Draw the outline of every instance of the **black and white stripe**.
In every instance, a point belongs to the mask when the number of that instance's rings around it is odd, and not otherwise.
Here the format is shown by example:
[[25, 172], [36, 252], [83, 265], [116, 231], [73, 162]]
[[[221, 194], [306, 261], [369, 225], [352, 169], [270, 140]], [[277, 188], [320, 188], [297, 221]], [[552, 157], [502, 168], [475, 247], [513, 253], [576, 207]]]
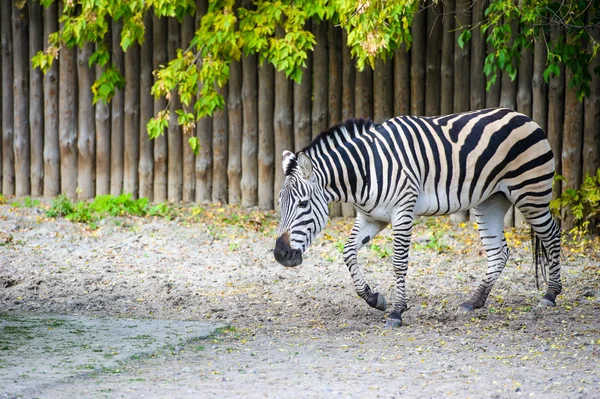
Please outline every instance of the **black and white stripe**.
[[280, 235], [289, 234], [291, 248], [303, 253], [328, 221], [328, 203], [341, 201], [354, 204], [358, 215], [344, 253], [344, 259], [351, 273], [357, 293], [374, 307], [384, 310], [387, 303], [381, 294], [373, 292], [365, 281], [360, 267], [357, 263], [357, 251], [390, 223], [393, 229], [394, 241], [393, 262], [397, 289], [394, 307], [387, 324], [400, 325], [402, 312], [406, 309], [405, 279], [410, 239], [414, 218], [419, 215], [445, 215], [473, 208], [488, 259], [488, 271], [472, 298], [461, 306], [467, 309], [481, 308], [509, 257], [503, 230], [504, 214], [513, 204], [522, 212], [546, 251], [545, 263], [549, 264], [549, 283], [542, 304], [554, 306], [556, 296], [561, 292], [560, 265], [560, 231], [549, 212], [554, 172], [554, 159], [544, 131], [528, 117], [513, 110], [498, 108], [438, 117], [397, 116], [377, 126], [368, 120], [349, 120], [322, 133], [307, 147], [296, 155], [286, 151], [282, 157], [286, 180], [280, 195], [281, 212]]

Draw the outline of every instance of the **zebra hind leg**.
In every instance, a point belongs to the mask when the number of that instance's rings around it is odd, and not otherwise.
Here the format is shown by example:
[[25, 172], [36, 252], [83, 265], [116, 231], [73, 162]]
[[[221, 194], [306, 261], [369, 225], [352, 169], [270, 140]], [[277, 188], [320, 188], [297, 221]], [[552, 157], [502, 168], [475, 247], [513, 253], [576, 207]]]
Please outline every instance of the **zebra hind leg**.
[[542, 307], [556, 306], [556, 298], [562, 291], [560, 259], [560, 247], [561, 243], [559, 226], [553, 219], [548, 208], [539, 208], [523, 206], [519, 208], [531, 225], [535, 236], [533, 242], [533, 252], [536, 271], [538, 267], [542, 268], [542, 275], [546, 278], [546, 267], [550, 268], [547, 283], [547, 289], [545, 294], [538, 304]]
[[511, 207], [511, 202], [502, 194], [495, 194], [479, 205], [474, 209], [478, 225], [480, 237], [486, 252], [487, 258], [487, 272], [483, 280], [475, 291], [471, 299], [461, 304], [461, 308], [466, 311], [471, 312], [475, 309], [482, 308], [485, 304], [490, 292], [506, 264], [509, 256], [509, 250], [504, 235], [504, 217], [507, 211]]
[[379, 310], [385, 311], [387, 307], [387, 302], [383, 294], [377, 292], [373, 292], [369, 285], [366, 282], [361, 268], [357, 261], [357, 253], [360, 248], [366, 244], [382, 230], [387, 226], [387, 223], [369, 219], [359, 212], [350, 236], [344, 247], [343, 257], [351, 275], [357, 294], [366, 301], [369, 306]]

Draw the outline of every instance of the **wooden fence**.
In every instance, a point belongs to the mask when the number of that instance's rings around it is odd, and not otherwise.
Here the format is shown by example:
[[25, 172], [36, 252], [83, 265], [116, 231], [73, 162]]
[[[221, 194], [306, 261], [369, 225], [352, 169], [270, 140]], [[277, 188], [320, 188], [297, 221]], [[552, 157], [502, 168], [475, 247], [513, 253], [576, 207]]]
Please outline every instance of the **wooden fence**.
[[[92, 104], [90, 86], [99, 70], [89, 69], [87, 61], [94, 49], [90, 44], [78, 49], [62, 50], [58, 61], [46, 75], [31, 68], [30, 57], [45, 46], [48, 35], [58, 29], [57, 2], [47, 9], [30, 0], [22, 10], [16, 9], [12, 0], [0, 0], [2, 135], [0, 169], [1, 191], [4, 195], [52, 197], [64, 192], [71, 197], [88, 198], [98, 195], [127, 193], [157, 201], [217, 201], [273, 209], [283, 178], [279, 156], [284, 149], [299, 150], [321, 131], [345, 118], [367, 116], [379, 122], [393, 116], [405, 114], [434, 115], [498, 106], [513, 108], [533, 117], [547, 133], [557, 160], [557, 169], [569, 182], [556, 185], [556, 191], [579, 186], [585, 173], [595, 171], [600, 165], [600, 80], [594, 76], [590, 97], [581, 104], [565, 83], [571, 78], [566, 71], [544, 83], [546, 48], [542, 41], [523, 53], [516, 81], [504, 75], [486, 92], [482, 65], [489, 49], [477, 28], [464, 50], [457, 45], [458, 27], [482, 21], [486, 1], [447, 0], [418, 13], [412, 26], [413, 44], [410, 50], [398, 50], [391, 61], [378, 61], [374, 70], [356, 71], [341, 29], [325, 24], [312, 24], [318, 44], [308, 61], [301, 85], [293, 83], [270, 65], [260, 65], [253, 55], [231, 66], [231, 82], [221, 91], [227, 100], [226, 108], [198, 122], [195, 130], [201, 144], [200, 155], [194, 156], [174, 118], [163, 136], [150, 142], [145, 131], [146, 120], [166, 106], [165, 100], [151, 97], [152, 70], [174, 57], [176, 49], [189, 44], [200, 17], [207, 9], [206, 0], [197, 0], [197, 17], [186, 17], [180, 25], [176, 20], [147, 17], [145, 42], [124, 54], [119, 47], [121, 24], [112, 22], [109, 44], [112, 48], [112, 60], [126, 77], [126, 85], [109, 104]], [[352, 207], [335, 206], [332, 214], [352, 215]]]

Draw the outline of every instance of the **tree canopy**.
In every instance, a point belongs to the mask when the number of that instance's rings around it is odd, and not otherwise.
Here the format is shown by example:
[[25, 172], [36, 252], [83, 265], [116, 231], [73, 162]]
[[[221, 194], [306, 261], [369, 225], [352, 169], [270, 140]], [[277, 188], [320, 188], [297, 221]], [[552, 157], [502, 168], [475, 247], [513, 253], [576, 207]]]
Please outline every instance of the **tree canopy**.
[[[316, 40], [310, 29], [309, 20], [333, 22], [347, 31], [347, 43], [360, 71], [367, 64], [374, 66], [376, 57], [389, 58], [404, 42], [408, 48], [411, 44], [410, 28], [415, 14], [441, 0], [422, 1], [416, 0], [314, 0], [240, 1], [228, 0], [210, 1], [190, 46], [177, 51], [177, 57], [155, 71], [156, 80], [152, 90], [153, 96], [171, 99], [173, 95], [179, 96], [183, 109], [176, 110], [179, 124], [189, 131], [197, 119], [211, 114], [225, 102], [216, 89], [228, 82], [230, 62], [248, 54], [258, 54], [261, 62], [269, 62], [293, 80], [300, 82], [308, 53], [313, 50]], [[473, 29], [480, 29], [494, 50], [487, 55], [483, 71], [488, 79], [488, 87], [494, 83], [499, 72], [504, 70], [512, 79], [516, 78], [520, 55], [524, 49], [532, 47], [535, 40], [545, 41], [547, 48], [547, 65], [544, 78], [559, 74], [561, 63], [570, 69], [573, 77], [568, 86], [577, 91], [580, 100], [588, 94], [592, 76], [589, 67], [599, 48], [600, 0], [490, 0], [482, 23], [477, 26], [457, 26], [462, 31], [457, 42], [462, 47], [469, 41]], [[104, 69], [92, 87], [95, 101], [110, 101], [116, 89], [123, 87], [124, 79], [112, 62], [106, 41], [111, 19], [123, 22], [120, 44], [124, 52], [136, 43], [142, 43], [145, 29], [144, 17], [148, 12], [160, 17], [175, 17], [181, 20], [187, 14], [196, 14], [196, 3], [192, 0], [64, 0], [60, 15], [61, 29], [50, 36], [47, 48], [33, 57], [33, 65], [46, 71], [58, 56], [61, 48], [79, 46], [87, 42], [96, 42], [96, 50], [89, 60], [90, 65], [99, 65]], [[157, 137], [167, 127], [170, 116], [168, 106], [147, 123], [149, 137]], [[56, 0], [39, 0], [46, 7]], [[443, 15], [444, 19], [455, 15]]]

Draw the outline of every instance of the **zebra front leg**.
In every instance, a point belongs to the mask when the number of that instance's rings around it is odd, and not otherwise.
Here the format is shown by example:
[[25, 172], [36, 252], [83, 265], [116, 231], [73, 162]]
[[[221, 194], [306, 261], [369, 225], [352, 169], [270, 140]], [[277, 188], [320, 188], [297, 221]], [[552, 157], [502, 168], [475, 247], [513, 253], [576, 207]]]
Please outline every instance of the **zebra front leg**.
[[391, 328], [400, 327], [402, 324], [402, 313], [408, 309], [405, 282], [408, 265], [408, 257], [414, 217], [414, 202], [407, 204], [407, 207], [392, 220], [394, 241], [393, 267], [396, 280], [396, 296], [393, 310], [388, 316], [386, 323], [386, 327]]
[[366, 244], [382, 230], [387, 226], [387, 223], [368, 218], [359, 212], [350, 236], [344, 248], [343, 256], [352, 278], [357, 294], [367, 302], [371, 307], [384, 311], [387, 307], [387, 303], [383, 294], [377, 292], [373, 292], [370, 287], [365, 281], [362, 270], [357, 261], [357, 253], [360, 248]]

